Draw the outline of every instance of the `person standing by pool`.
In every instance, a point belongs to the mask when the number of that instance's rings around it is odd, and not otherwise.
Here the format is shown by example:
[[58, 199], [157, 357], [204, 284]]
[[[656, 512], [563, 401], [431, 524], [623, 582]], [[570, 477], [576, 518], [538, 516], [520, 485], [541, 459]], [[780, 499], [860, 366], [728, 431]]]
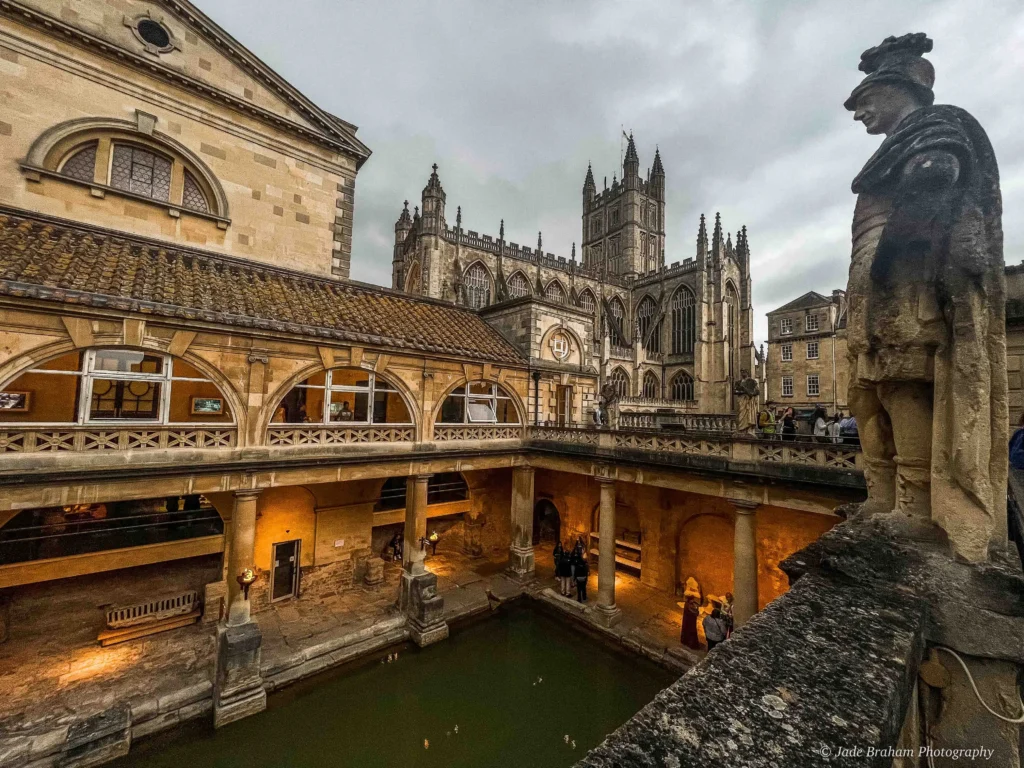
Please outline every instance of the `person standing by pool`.
[[698, 597], [691, 595], [687, 595], [683, 609], [682, 623], [680, 641], [686, 647], [693, 649], [700, 649], [700, 643], [697, 628], [697, 621], [700, 611]]
[[705, 635], [708, 651], [710, 651], [718, 644], [726, 639], [726, 628], [721, 616], [721, 605], [719, 601], [712, 600], [713, 611], [705, 617], [702, 623]]
[[571, 596], [572, 592], [572, 557], [567, 553], [563, 553], [563, 557], [560, 559], [557, 572], [560, 582], [560, 588], [562, 596]]
[[554, 574], [556, 580], [559, 580], [559, 568], [561, 559], [566, 556], [561, 540], [557, 541], [553, 552]]
[[577, 596], [577, 601], [583, 603], [587, 601], [587, 582], [589, 575], [589, 566], [585, 556], [581, 556], [576, 561], [574, 571], [574, 576], [576, 584]]

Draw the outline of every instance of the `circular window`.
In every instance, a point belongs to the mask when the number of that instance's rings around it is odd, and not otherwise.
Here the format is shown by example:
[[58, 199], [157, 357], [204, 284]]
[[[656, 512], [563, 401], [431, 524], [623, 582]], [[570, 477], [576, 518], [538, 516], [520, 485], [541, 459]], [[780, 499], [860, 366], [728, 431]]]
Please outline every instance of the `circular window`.
[[146, 42], [159, 49], [167, 48], [171, 43], [171, 39], [170, 34], [166, 28], [158, 22], [151, 19], [141, 19], [137, 25], [137, 30], [140, 37]]

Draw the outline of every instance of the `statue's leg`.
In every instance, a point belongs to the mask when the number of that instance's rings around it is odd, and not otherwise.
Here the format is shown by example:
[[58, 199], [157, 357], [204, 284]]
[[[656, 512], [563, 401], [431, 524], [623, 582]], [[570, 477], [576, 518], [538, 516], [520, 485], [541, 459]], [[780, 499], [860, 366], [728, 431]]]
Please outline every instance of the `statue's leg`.
[[877, 385], [867, 383], [863, 384], [851, 384], [848, 395], [850, 408], [856, 419], [865, 466], [865, 477], [868, 489], [868, 498], [861, 508], [861, 514], [866, 516], [892, 512], [896, 505], [896, 466], [894, 461], [896, 452], [891, 421], [879, 398]]
[[883, 404], [891, 419], [896, 450], [897, 480], [896, 511], [909, 516], [927, 520], [931, 519], [930, 490], [933, 394], [932, 384], [925, 382], [896, 382], [879, 385], [879, 393]]

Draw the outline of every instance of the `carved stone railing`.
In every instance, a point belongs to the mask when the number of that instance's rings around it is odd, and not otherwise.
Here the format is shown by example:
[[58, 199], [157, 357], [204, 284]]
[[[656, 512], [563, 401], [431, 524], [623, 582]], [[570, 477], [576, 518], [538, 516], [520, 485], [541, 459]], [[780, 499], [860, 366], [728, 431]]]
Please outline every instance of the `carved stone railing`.
[[439, 442], [514, 439], [522, 439], [524, 430], [522, 426], [513, 424], [471, 425], [434, 425], [433, 440]]
[[615, 449], [642, 450], [730, 458], [732, 454], [732, 440], [728, 437], [721, 438], [704, 436], [689, 437], [681, 435], [664, 434], [656, 431], [649, 432], [616, 430], [612, 432]]
[[680, 400], [658, 397], [638, 397], [630, 396], [619, 399], [618, 403], [620, 407], [655, 407], [685, 409], [697, 408], [699, 402], [695, 400]]
[[[701, 414], [680, 412], [676, 413], [653, 413], [619, 412], [619, 428], [625, 429], [646, 428], [646, 429], [664, 427], [696, 432], [712, 432], [735, 433], [738, 426], [736, 416], [731, 414]], [[640, 405], [638, 397], [622, 402], [622, 406]], [[677, 407], [688, 401], [662, 401], [668, 404], [674, 403]]]
[[73, 452], [126, 451], [161, 449], [232, 448], [237, 444], [237, 429], [233, 427], [174, 427], [160, 426], [127, 428], [74, 426], [54, 428], [20, 427], [0, 427], [0, 453], [50, 453]]
[[413, 442], [415, 438], [415, 428], [411, 426], [365, 425], [354, 425], [345, 427], [327, 426], [295, 427], [270, 427], [267, 434], [267, 445], [272, 446], [293, 446]]
[[765, 441], [757, 441], [755, 460], [761, 462], [780, 463], [829, 467], [843, 469], [855, 469], [860, 448], [852, 445], [832, 444], [797, 443], [789, 444], [777, 440]]
[[601, 432], [596, 429], [550, 426], [534, 427], [529, 430], [530, 439], [549, 441], [557, 441], [562, 443], [578, 445], [598, 445]]

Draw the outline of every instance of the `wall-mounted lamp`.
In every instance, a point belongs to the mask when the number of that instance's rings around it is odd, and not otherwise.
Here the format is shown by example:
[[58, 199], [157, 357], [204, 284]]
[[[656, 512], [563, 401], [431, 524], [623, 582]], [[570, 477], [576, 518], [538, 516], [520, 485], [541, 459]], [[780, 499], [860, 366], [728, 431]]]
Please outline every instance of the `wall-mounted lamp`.
[[244, 600], [248, 600], [249, 589], [255, 581], [257, 577], [255, 571], [249, 568], [245, 568], [237, 577], [237, 580], [243, 591]]

